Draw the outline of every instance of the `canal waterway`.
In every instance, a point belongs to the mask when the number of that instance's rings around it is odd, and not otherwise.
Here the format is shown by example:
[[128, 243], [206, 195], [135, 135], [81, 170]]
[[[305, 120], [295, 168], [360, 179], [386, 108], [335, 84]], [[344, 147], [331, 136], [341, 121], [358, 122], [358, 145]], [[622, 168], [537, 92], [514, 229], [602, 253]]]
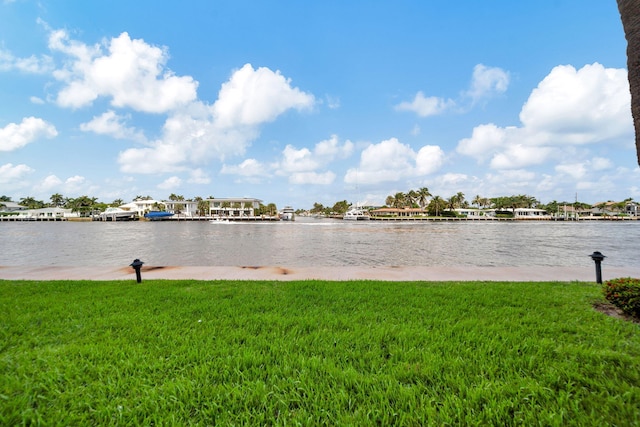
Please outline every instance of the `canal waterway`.
[[295, 222], [224, 223], [163, 221], [155, 222], [0, 222], [0, 266], [74, 266], [78, 265], [113, 266], [126, 266], [136, 258], [155, 266], [451, 266], [587, 266], [593, 263], [589, 255], [596, 250], [606, 255], [605, 264], [624, 267], [640, 265], [640, 221], [595, 221], [573, 222], [534, 221], [422, 222], [354, 222], [326, 219], [297, 218]]

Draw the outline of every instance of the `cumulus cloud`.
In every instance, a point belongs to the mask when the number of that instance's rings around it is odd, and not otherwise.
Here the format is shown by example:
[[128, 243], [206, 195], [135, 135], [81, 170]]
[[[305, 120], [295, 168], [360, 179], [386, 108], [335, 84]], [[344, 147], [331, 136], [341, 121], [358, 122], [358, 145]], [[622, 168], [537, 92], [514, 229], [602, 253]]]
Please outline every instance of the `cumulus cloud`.
[[254, 68], [249, 64], [245, 64], [242, 68], [234, 72], [229, 81], [223, 84], [217, 100], [213, 106], [213, 112], [217, 125], [223, 128], [232, 128], [240, 126], [253, 126], [272, 121], [281, 114], [290, 109], [302, 110], [313, 107], [315, 97], [291, 86], [291, 81], [283, 76], [277, 71], [273, 71], [265, 67]]
[[252, 177], [263, 176], [267, 175], [267, 169], [265, 165], [255, 159], [247, 159], [238, 165], [223, 165], [221, 172], [223, 174], [227, 174], [238, 175], [244, 177]]
[[179, 188], [182, 183], [182, 181], [179, 177], [175, 176], [173, 176], [166, 179], [166, 180], [161, 183], [157, 185], [157, 188], [164, 190], [172, 190], [178, 188]]
[[489, 67], [482, 64], [478, 64], [474, 68], [471, 85], [469, 90], [466, 94], [471, 98], [474, 103], [482, 99], [490, 97], [496, 94], [504, 93], [508, 88], [510, 80], [510, 77], [509, 73], [498, 67]]
[[53, 189], [59, 188], [63, 183], [63, 181], [55, 175], [50, 175], [46, 177], [45, 177], [39, 185], [38, 188], [43, 191], [49, 191]]
[[0, 184], [7, 184], [12, 182], [16, 182], [22, 180], [27, 175], [33, 172], [34, 170], [28, 166], [24, 164], [14, 165], [12, 163], [8, 163], [0, 166]]
[[329, 139], [318, 142], [313, 149], [305, 148], [298, 149], [291, 145], [287, 145], [282, 153], [282, 159], [277, 163], [272, 166], [278, 175], [282, 175], [289, 176], [289, 182], [293, 184], [319, 184], [323, 185], [332, 183], [335, 178], [335, 173], [327, 171], [321, 173], [317, 170], [327, 166], [335, 160], [343, 159], [349, 157], [352, 153], [354, 149], [354, 144], [348, 140], [341, 144], [337, 135], [332, 135]]
[[28, 117], [23, 119], [20, 124], [11, 123], [0, 129], [0, 151], [12, 151], [22, 147], [40, 138], [54, 138], [58, 133], [55, 127], [51, 124], [39, 118], [33, 117]]
[[419, 117], [426, 117], [440, 114], [450, 109], [454, 108], [456, 104], [454, 100], [430, 96], [431, 97], [426, 97], [422, 91], [419, 91], [411, 102], [402, 102], [394, 107], [398, 111], [407, 111], [416, 113]]
[[86, 123], [80, 124], [80, 130], [87, 132], [93, 132], [97, 134], [108, 135], [118, 139], [127, 139], [141, 141], [146, 141], [143, 133], [131, 127], [126, 127], [126, 122], [129, 118], [129, 116], [118, 115], [112, 110], [110, 110], [99, 116], [94, 116], [92, 120]]
[[60, 192], [64, 194], [76, 194], [80, 193], [86, 183], [86, 178], [82, 176], [76, 175], [68, 178], [64, 181], [55, 175], [47, 175], [40, 183], [36, 185], [36, 190], [40, 192]]
[[470, 138], [461, 139], [456, 149], [458, 153], [473, 157], [481, 163], [490, 159], [490, 167], [497, 169], [517, 169], [542, 163], [551, 159], [561, 160], [571, 155], [571, 147], [607, 141], [618, 141], [632, 135], [633, 130], [630, 112], [630, 99], [626, 70], [606, 68], [595, 62], [578, 70], [570, 66], [556, 66], [532, 92], [520, 113], [521, 127], [500, 127], [494, 124], [479, 125], [474, 129]]
[[126, 107], [139, 111], [154, 113], [161, 113], [173, 110], [196, 99], [197, 82], [190, 76], [177, 76], [165, 67], [168, 57], [167, 49], [149, 45], [141, 39], [131, 39], [128, 33], [124, 32], [117, 37], [98, 45], [88, 46], [80, 42], [72, 40], [63, 29], [50, 32], [49, 43], [50, 49], [66, 54], [70, 59], [64, 68], [54, 72], [54, 76], [65, 85], [59, 92], [56, 100], [59, 106], [77, 108], [90, 105], [100, 97], [110, 98], [112, 106], [122, 108]]
[[138, 148], [125, 150], [119, 154], [118, 159], [121, 171], [127, 173], [138, 173], [143, 174], [163, 172], [170, 172], [181, 171], [185, 169], [184, 163], [187, 159], [185, 150], [180, 145], [160, 142], [156, 142], [153, 147]]
[[416, 153], [409, 145], [403, 144], [395, 137], [376, 144], [372, 144], [363, 150], [358, 168], [348, 170], [345, 176], [345, 183], [365, 183], [370, 184], [397, 181], [403, 178], [420, 176], [432, 173], [438, 170], [444, 162], [445, 155], [441, 148], [436, 146], [424, 146]]
[[626, 70], [606, 68], [597, 62], [577, 70], [571, 66], [557, 66], [551, 72], [531, 93], [520, 114], [520, 119], [524, 127], [549, 134], [549, 139], [561, 140], [565, 144], [586, 144], [616, 138], [631, 132], [630, 105], [630, 97]]
[[260, 135], [260, 125], [274, 120], [280, 115], [291, 109], [299, 110], [311, 107], [314, 101], [313, 96], [291, 86], [290, 81], [278, 72], [274, 72], [266, 68], [253, 69], [252, 65], [248, 64], [233, 74], [228, 82], [223, 84], [217, 101], [212, 105], [199, 102], [194, 102], [172, 113], [164, 124], [162, 137], [143, 148], [133, 148], [120, 153], [119, 160], [122, 172], [150, 173], [172, 171], [185, 167], [186, 163], [201, 164], [214, 159], [223, 161], [230, 157], [243, 155], [250, 144]]
[[191, 184], [209, 184], [211, 181], [211, 179], [207, 173], [201, 169], [198, 168], [191, 171], [188, 179], [187, 182]]
[[481, 100], [489, 98], [497, 94], [505, 93], [508, 88], [510, 80], [510, 74], [499, 67], [489, 67], [482, 64], [479, 64], [474, 67], [470, 88], [466, 91], [464, 91], [458, 101], [451, 99], [433, 96], [425, 96], [422, 91], [418, 91], [412, 101], [401, 102], [395, 106], [395, 111], [407, 111], [416, 113], [420, 117], [427, 117], [442, 114], [448, 111], [456, 109], [470, 100], [472, 105]]

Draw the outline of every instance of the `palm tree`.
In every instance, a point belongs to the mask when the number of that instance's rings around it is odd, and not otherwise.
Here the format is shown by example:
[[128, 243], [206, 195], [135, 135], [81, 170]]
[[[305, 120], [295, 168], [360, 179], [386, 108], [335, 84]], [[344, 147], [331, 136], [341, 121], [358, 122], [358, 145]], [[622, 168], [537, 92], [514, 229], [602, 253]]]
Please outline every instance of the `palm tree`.
[[54, 193], [50, 198], [50, 206], [55, 207], [60, 207], [64, 205], [65, 203], [65, 199], [61, 194], [57, 193]]
[[200, 199], [198, 202], [197, 208], [199, 215], [204, 216], [208, 214], [210, 209], [210, 205], [209, 201]]
[[116, 207], [120, 206], [124, 204], [124, 201], [122, 199], [118, 198], [113, 201], [110, 206], [112, 207]]
[[385, 205], [389, 207], [392, 207], [394, 205], [395, 199], [393, 196], [389, 195], [386, 199], [385, 201]]
[[427, 204], [428, 199], [432, 196], [427, 187], [423, 187], [418, 190], [418, 202], [419, 206], [423, 209]]
[[617, 0], [618, 8], [620, 13], [624, 31], [627, 42], [627, 66], [631, 97], [631, 110], [634, 122], [636, 147], [637, 151], [638, 162], [640, 165], [640, 65], [640, 2], [637, 0]]
[[19, 204], [28, 208], [29, 209], [37, 209], [45, 207], [45, 203], [41, 201], [34, 199], [33, 197], [27, 196], [28, 197], [21, 198]]
[[440, 211], [445, 207], [446, 207], [446, 202], [439, 196], [434, 196], [431, 200], [431, 201], [428, 207], [429, 211], [429, 214], [435, 213], [435, 216], [439, 216]]
[[411, 190], [406, 194], [407, 203], [409, 206], [410, 207], [414, 207], [414, 205], [417, 201], [419, 199], [419, 195], [415, 190]]
[[406, 202], [406, 197], [405, 193], [401, 192], [399, 192], [395, 194], [394, 199], [394, 207], [399, 209], [404, 207]]

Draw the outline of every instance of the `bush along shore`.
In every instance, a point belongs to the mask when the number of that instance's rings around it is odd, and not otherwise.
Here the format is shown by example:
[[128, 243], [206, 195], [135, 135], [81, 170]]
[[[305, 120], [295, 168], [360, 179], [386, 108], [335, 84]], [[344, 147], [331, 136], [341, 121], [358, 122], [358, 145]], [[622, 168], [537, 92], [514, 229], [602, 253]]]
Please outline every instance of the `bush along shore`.
[[351, 281], [345, 282], [147, 281], [139, 285], [120, 282], [56, 281], [50, 282], [0, 281], [0, 425], [526, 425], [640, 425], [640, 331], [637, 324], [601, 314], [592, 305], [605, 301], [600, 287], [592, 283], [406, 282]]

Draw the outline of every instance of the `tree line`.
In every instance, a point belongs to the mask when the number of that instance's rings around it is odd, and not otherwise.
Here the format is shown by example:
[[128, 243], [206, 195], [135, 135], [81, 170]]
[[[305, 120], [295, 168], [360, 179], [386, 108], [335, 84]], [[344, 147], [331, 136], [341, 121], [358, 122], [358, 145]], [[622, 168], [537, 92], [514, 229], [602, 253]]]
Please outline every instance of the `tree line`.
[[[469, 202], [464, 193], [459, 192], [447, 198], [432, 194], [426, 186], [415, 190], [411, 190], [407, 192], [400, 192], [387, 196], [384, 207], [400, 209], [409, 208], [422, 209], [432, 216], [439, 216], [448, 214], [456, 209], [463, 208], [494, 209], [498, 211], [513, 211], [520, 208], [536, 208], [545, 210], [549, 214], [558, 212], [564, 206], [571, 206], [577, 210], [584, 210], [599, 206], [576, 201], [572, 202], [554, 200], [546, 205], [541, 203], [537, 198], [525, 194], [494, 197], [490, 198], [477, 195]], [[309, 212], [313, 214], [338, 215], [343, 214], [352, 206], [344, 199], [331, 206], [325, 206], [316, 202]], [[620, 202], [605, 202], [610, 209], [623, 211], [625, 207], [634, 198], [628, 198]]]
[[[0, 207], [5, 206], [4, 202], [7, 202], [16, 203], [29, 209], [54, 208], [70, 209], [74, 212], [78, 212], [82, 216], [88, 216], [94, 213], [102, 212], [109, 207], [117, 207], [125, 204], [124, 200], [119, 198], [109, 203], [100, 202], [96, 197], [90, 197], [85, 195], [75, 198], [64, 197], [62, 194], [56, 193], [50, 196], [49, 201], [38, 200], [29, 196], [21, 198], [18, 201], [14, 202], [11, 197], [4, 195], [0, 196]], [[203, 216], [208, 214], [210, 206], [208, 200], [198, 196], [188, 199], [181, 195], [172, 193], [167, 200], [174, 202], [174, 213], [180, 214], [185, 207], [181, 202], [197, 202], [197, 214]], [[255, 212], [256, 215], [266, 215], [273, 216], [277, 214], [278, 210], [275, 203], [264, 204], [260, 203], [259, 207]], [[153, 200], [154, 197], [138, 195], [132, 201]], [[160, 211], [165, 209], [163, 204], [157, 202], [152, 209]], [[230, 202], [225, 202], [222, 207], [239, 207]], [[215, 199], [212, 195], [207, 199]]]

